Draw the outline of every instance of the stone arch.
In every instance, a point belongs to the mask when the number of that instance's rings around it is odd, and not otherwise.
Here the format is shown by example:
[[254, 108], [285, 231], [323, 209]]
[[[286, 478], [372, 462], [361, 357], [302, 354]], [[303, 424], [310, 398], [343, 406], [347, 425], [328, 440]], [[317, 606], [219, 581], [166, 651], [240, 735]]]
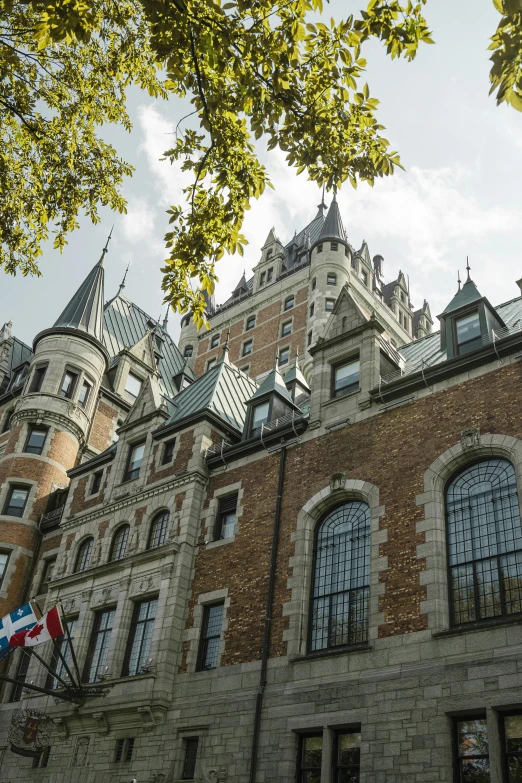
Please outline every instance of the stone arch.
[[357, 499], [366, 502], [370, 508], [370, 591], [369, 614], [369, 640], [377, 638], [379, 624], [384, 621], [378, 607], [379, 597], [384, 591], [384, 585], [379, 582], [379, 573], [387, 568], [387, 558], [380, 556], [380, 545], [387, 540], [387, 529], [381, 530], [379, 521], [384, 512], [384, 507], [379, 505], [379, 489], [373, 484], [359, 480], [348, 479], [342, 474], [333, 474], [330, 485], [325, 487], [308, 500], [298, 513], [296, 529], [292, 535], [292, 539], [295, 545], [295, 552], [288, 562], [292, 570], [292, 575], [287, 582], [287, 586], [291, 592], [291, 600], [283, 606], [283, 615], [289, 617], [289, 627], [283, 634], [288, 647], [288, 655], [297, 656], [306, 654], [307, 650], [310, 593], [315, 529], [319, 521], [329, 509], [345, 501]]
[[522, 440], [502, 434], [481, 434], [477, 428], [462, 433], [460, 442], [449, 448], [434, 461], [424, 473], [424, 492], [416, 496], [416, 504], [424, 507], [424, 518], [417, 523], [416, 532], [424, 535], [424, 543], [417, 545], [417, 557], [426, 561], [426, 569], [420, 573], [421, 584], [427, 588], [426, 600], [421, 602], [420, 610], [428, 616], [428, 628], [433, 632], [445, 631], [450, 627], [447, 564], [445, 507], [445, 487], [452, 476], [467, 465], [481, 458], [494, 457], [503, 457], [509, 460], [514, 466], [518, 486], [522, 487]]

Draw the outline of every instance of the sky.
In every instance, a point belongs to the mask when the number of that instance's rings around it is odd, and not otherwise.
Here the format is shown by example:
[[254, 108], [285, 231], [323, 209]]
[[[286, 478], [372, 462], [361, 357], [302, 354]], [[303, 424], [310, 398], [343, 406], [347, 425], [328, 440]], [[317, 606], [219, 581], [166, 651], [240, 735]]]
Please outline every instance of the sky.
[[[366, 47], [367, 79], [372, 96], [381, 100], [378, 116], [394, 149], [398, 150], [406, 170], [377, 181], [373, 189], [362, 183], [355, 191], [347, 182], [337, 196], [350, 243], [358, 249], [365, 238], [372, 255], [383, 255], [385, 281], [395, 280], [400, 268], [409, 277], [412, 302], [417, 309], [427, 299], [434, 317], [441, 312], [457, 290], [457, 275], [465, 276], [466, 257], [479, 290], [495, 305], [514, 298], [521, 292], [515, 282], [522, 277], [521, 249], [522, 207], [522, 114], [506, 106], [497, 107], [489, 93], [489, 42], [499, 18], [491, 0], [429, 0], [425, 13], [437, 45], [423, 46], [414, 62], [391, 61], [377, 41]], [[0, 323], [13, 320], [13, 333], [28, 344], [39, 330], [50, 326], [98, 259], [113, 222], [114, 232], [106, 262], [105, 299], [113, 297], [129, 263], [125, 294], [155, 319], [164, 311], [160, 269], [166, 256], [163, 239], [168, 223], [165, 211], [172, 204], [181, 203], [183, 182], [177, 169], [159, 158], [171, 144], [174, 126], [187, 111], [187, 103], [179, 100], [155, 101], [135, 88], [129, 94], [129, 108], [134, 127], [130, 135], [117, 128], [104, 129], [104, 135], [137, 170], [122, 188], [129, 205], [125, 216], [101, 209], [102, 222], [96, 226], [82, 218], [80, 229], [72, 234], [62, 255], [48, 244], [40, 262], [41, 278], [12, 277], [0, 272]], [[227, 299], [245, 268], [247, 275], [260, 258], [260, 250], [272, 226], [284, 244], [313, 218], [321, 195], [316, 185], [286, 166], [284, 154], [257, 146], [275, 189], [267, 191], [248, 211], [243, 231], [249, 242], [244, 257], [227, 257], [218, 266], [217, 304]], [[326, 17], [340, 18], [363, 7], [361, 0], [332, 0], [326, 7]], [[170, 315], [169, 328], [175, 340], [179, 334], [179, 315]]]

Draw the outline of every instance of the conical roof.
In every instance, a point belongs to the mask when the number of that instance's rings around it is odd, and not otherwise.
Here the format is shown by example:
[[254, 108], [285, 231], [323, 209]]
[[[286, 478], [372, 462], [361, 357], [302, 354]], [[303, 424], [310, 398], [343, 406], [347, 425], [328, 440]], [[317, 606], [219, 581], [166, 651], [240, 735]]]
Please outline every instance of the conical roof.
[[288, 371], [285, 375], [284, 381], [287, 386], [290, 382], [296, 381], [304, 388], [310, 392], [310, 388], [299, 366], [299, 360], [297, 357], [294, 364]]
[[444, 315], [481, 299], [482, 297], [475, 284], [469, 277], [460, 290], [456, 294], [443, 312]]
[[104, 249], [101, 258], [74, 295], [54, 325], [54, 327], [78, 329], [89, 334], [101, 342], [103, 338], [104, 310], [104, 274], [103, 261], [106, 250]]
[[297, 409], [286, 386], [282, 376], [277, 366], [271, 370], [253, 396], [249, 399], [250, 404], [258, 399], [273, 393], [277, 393], [281, 397], [291, 406]]
[[339, 208], [335, 194], [330, 206], [319, 237], [319, 240], [329, 238], [338, 238], [346, 242], [346, 236]]

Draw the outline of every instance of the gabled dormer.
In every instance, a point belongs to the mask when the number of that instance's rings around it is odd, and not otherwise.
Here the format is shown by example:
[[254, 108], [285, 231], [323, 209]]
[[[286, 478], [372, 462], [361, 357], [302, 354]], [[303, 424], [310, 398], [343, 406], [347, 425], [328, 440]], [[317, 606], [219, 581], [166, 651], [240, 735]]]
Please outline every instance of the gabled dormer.
[[285, 249], [272, 227], [263, 246], [261, 258], [258, 264], [254, 269], [254, 292], [274, 282], [280, 276], [285, 260]]
[[289, 369], [284, 378], [285, 385], [294, 403], [299, 406], [310, 398], [311, 390], [299, 366], [299, 356], [297, 355], [294, 365]]
[[300, 413], [299, 407], [294, 402], [286, 386], [276, 360], [276, 366], [269, 373], [261, 385], [246, 404], [247, 412], [243, 437], [246, 439], [258, 435], [262, 426], [291, 416], [292, 412]]
[[449, 359], [477, 350], [494, 339], [494, 334], [507, 327], [505, 323], [486, 298], [481, 295], [475, 284], [471, 279], [468, 271], [468, 277], [461, 289], [459, 280], [459, 289], [442, 314], [438, 316], [441, 324], [441, 350], [445, 350]]

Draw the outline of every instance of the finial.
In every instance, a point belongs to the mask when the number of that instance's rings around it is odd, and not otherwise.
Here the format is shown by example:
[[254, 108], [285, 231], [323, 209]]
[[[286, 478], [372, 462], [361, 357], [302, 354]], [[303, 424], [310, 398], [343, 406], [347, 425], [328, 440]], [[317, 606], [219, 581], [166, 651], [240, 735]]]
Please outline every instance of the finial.
[[127, 274], [129, 270], [130, 262], [127, 265], [122, 281], [119, 287], [118, 295], [120, 295], [122, 291], [125, 287], [125, 285]]
[[274, 369], [277, 371], [279, 368], [279, 350], [280, 349], [276, 348], [275, 355], [275, 362]]
[[467, 273], [467, 281], [469, 281], [471, 280], [470, 275], [470, 269], [469, 260], [469, 256], [467, 256], [467, 267], [466, 265]]
[[298, 369], [299, 367], [299, 346], [297, 346], [296, 349], [296, 355], [295, 364]]
[[103, 266], [103, 262], [105, 255], [108, 251], [108, 246], [110, 241], [112, 237], [112, 233], [114, 228], [114, 223], [109, 234], [105, 245], [102, 251], [102, 254], [100, 259], [98, 263], [99, 266]]
[[230, 324], [227, 331], [227, 333], [225, 343], [223, 347], [223, 355], [225, 355], [229, 350], [230, 329]]
[[318, 206], [319, 211], [326, 209], [325, 196], [325, 186], [323, 183], [322, 194], [321, 202]]
[[458, 271], [458, 291], [462, 290], [461, 289], [461, 286], [460, 271]]
[[162, 328], [165, 332], [167, 329], [168, 319], [170, 306], [167, 303], [167, 308], [163, 321], [162, 326]]

